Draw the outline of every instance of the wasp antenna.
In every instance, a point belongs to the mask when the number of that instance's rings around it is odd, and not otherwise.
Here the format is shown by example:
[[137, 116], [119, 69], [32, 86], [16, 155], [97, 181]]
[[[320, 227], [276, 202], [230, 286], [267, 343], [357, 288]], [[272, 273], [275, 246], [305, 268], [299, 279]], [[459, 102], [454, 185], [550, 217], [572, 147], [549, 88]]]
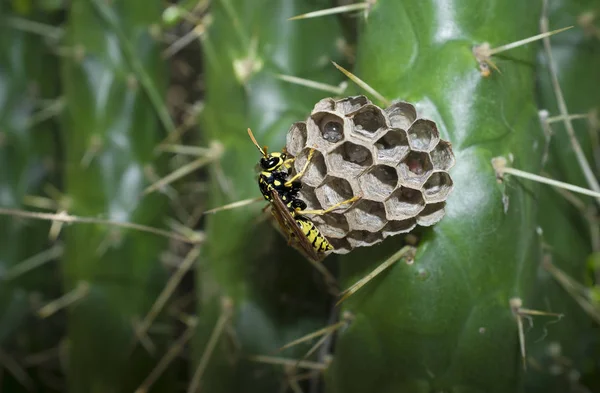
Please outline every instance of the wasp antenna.
[[265, 145], [264, 149], [260, 147], [260, 146], [256, 140], [250, 128], [247, 129], [248, 133], [248, 134], [251, 139], [253, 143], [264, 157], [268, 156], [267, 155], [266, 152], [267, 148]]

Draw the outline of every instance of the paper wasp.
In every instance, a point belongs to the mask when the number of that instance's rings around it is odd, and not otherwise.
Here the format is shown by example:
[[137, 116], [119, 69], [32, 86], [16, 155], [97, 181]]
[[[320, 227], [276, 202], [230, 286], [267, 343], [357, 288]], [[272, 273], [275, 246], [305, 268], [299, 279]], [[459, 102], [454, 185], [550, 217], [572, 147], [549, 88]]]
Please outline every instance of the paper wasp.
[[309, 218], [304, 216], [308, 214], [322, 215], [338, 208], [342, 205], [351, 203], [361, 198], [357, 196], [338, 203], [326, 209], [316, 210], [306, 210], [307, 204], [298, 197], [298, 193], [302, 186], [299, 180], [306, 171], [314, 153], [312, 148], [309, 153], [304, 167], [294, 176], [288, 180], [289, 170], [295, 158], [288, 158], [286, 151], [267, 154], [267, 147], [261, 148], [254, 137], [249, 128], [248, 133], [252, 141], [262, 155], [259, 164], [262, 170], [258, 179], [259, 188], [265, 199], [270, 202], [271, 212], [281, 228], [288, 237], [289, 243], [293, 245], [307, 257], [314, 261], [322, 260], [325, 252], [335, 249]]

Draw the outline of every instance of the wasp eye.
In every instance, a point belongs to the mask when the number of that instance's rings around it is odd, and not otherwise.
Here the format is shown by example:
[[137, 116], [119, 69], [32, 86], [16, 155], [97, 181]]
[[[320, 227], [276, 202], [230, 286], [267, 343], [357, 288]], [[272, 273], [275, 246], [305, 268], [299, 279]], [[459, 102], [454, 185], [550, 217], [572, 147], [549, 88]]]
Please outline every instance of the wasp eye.
[[260, 161], [260, 165], [262, 169], [266, 170], [269, 169], [270, 165], [269, 164], [269, 160], [262, 158]]

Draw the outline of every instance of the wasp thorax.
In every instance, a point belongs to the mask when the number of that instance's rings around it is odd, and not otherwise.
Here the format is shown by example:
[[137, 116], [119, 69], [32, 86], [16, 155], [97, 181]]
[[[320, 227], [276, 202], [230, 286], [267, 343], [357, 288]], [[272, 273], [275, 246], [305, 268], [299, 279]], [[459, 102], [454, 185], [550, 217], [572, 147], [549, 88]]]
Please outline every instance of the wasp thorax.
[[318, 101], [307, 121], [294, 124], [288, 132], [286, 148], [289, 153], [300, 158], [295, 160], [292, 174], [297, 173], [306, 162], [305, 158], [310, 148], [315, 148], [314, 161], [300, 180], [304, 184], [299, 194], [311, 210], [325, 209], [336, 203], [358, 195], [363, 195], [357, 203], [326, 214], [309, 217], [335, 248], [334, 253], [346, 253], [357, 247], [376, 244], [387, 237], [409, 232], [418, 225], [430, 226], [440, 221], [444, 216], [445, 202], [454, 186], [448, 171], [454, 164], [454, 156], [449, 142], [441, 140], [435, 122], [417, 117], [416, 109], [412, 104], [405, 102], [396, 102], [384, 109], [373, 104], [365, 96], [355, 96], [337, 100], [329, 98]]

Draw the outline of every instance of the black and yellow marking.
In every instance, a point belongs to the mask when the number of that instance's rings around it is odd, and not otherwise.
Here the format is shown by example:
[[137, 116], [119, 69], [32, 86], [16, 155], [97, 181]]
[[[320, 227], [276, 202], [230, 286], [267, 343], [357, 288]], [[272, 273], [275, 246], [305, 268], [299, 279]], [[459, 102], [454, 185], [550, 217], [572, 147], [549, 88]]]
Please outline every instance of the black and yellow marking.
[[263, 196], [271, 205], [271, 211], [279, 225], [288, 236], [288, 241], [296, 246], [309, 258], [316, 261], [322, 259], [323, 252], [334, 249], [331, 245], [308, 218], [302, 216], [297, 213], [306, 209], [306, 204], [297, 196], [302, 184], [297, 180], [305, 170], [312, 154], [308, 158], [304, 169], [298, 174], [288, 181], [289, 170], [294, 159], [288, 158], [285, 152], [267, 154], [267, 147], [261, 148], [249, 128], [248, 133], [253, 142], [263, 156], [260, 162], [261, 171], [258, 179], [259, 187]]
[[302, 229], [286, 205], [282, 200], [280, 196], [273, 188], [270, 192], [271, 194], [271, 213], [288, 239], [288, 243], [294, 246], [304, 255], [311, 260], [316, 261], [320, 261], [322, 258], [322, 253], [320, 253], [314, 248]]
[[250, 129], [248, 129], [248, 134], [255, 145], [263, 156], [260, 163], [262, 169], [258, 181], [261, 192], [266, 200], [270, 202], [272, 213], [279, 225], [286, 233], [290, 244], [294, 241], [294, 245], [309, 258], [315, 261], [322, 260], [323, 253], [335, 249], [309, 218], [302, 215], [307, 214], [322, 215], [338, 208], [342, 205], [352, 203], [361, 197], [354, 197], [336, 204], [326, 209], [314, 210], [305, 210], [308, 205], [297, 196], [302, 184], [298, 180], [306, 171], [315, 150], [310, 150], [305, 165], [296, 175], [288, 179], [290, 167], [295, 158], [288, 158], [285, 152], [267, 154], [267, 147], [261, 148], [254, 137]]
[[298, 215], [294, 217], [297, 224], [300, 228], [308, 240], [311, 244], [312, 248], [318, 253], [329, 251], [335, 249], [324, 236], [320, 232], [316, 227], [312, 221], [307, 218], [303, 216]]

